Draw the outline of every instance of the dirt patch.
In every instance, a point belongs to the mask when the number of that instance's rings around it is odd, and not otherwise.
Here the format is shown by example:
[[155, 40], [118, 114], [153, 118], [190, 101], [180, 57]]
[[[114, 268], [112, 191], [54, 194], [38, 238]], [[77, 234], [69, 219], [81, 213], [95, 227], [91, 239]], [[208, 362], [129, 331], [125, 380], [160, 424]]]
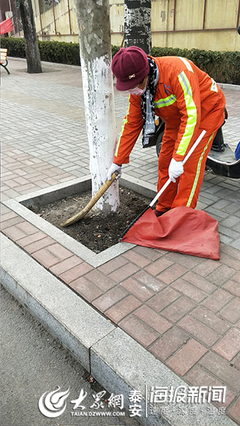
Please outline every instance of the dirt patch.
[[143, 210], [147, 206], [151, 200], [145, 197], [140, 195], [133, 191], [125, 188], [119, 188], [120, 206], [116, 212], [108, 214], [107, 216], [100, 212], [92, 209], [85, 217], [78, 222], [66, 228], [61, 227], [61, 224], [74, 215], [82, 210], [88, 203], [91, 199], [92, 195], [90, 191], [74, 196], [72, 196], [39, 208], [35, 207], [29, 208], [35, 213], [64, 232], [96, 253], [99, 253], [108, 248], [116, 244], [128, 226]]

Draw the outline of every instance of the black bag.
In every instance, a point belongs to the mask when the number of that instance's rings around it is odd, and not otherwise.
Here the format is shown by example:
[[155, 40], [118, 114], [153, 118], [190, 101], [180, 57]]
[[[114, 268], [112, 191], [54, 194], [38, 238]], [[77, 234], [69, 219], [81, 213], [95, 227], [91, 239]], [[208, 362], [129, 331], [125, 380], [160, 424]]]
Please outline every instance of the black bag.
[[[153, 146], [161, 145], [162, 138], [165, 126], [165, 124], [161, 118], [157, 117], [157, 118], [155, 121], [155, 130], [154, 134], [153, 134], [148, 137], [148, 141], [146, 143], [146, 139], [145, 137], [145, 141], [143, 144], [143, 148], [147, 148]], [[159, 150], [160, 152], [160, 147]]]

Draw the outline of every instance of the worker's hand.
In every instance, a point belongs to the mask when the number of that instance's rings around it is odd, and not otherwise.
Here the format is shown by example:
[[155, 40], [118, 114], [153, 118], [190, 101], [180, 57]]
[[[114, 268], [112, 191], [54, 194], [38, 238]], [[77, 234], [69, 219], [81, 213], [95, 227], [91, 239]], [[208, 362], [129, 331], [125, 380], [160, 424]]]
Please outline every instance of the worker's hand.
[[107, 178], [109, 180], [111, 180], [112, 174], [113, 173], [117, 171], [118, 173], [118, 177], [117, 175], [116, 180], [120, 178], [122, 173], [121, 168], [122, 170], [122, 166], [114, 163], [113, 162], [108, 171]]
[[177, 178], [184, 172], [183, 166], [183, 162], [181, 161], [176, 161], [176, 160], [172, 158], [170, 163], [168, 171], [170, 180], [175, 183]]

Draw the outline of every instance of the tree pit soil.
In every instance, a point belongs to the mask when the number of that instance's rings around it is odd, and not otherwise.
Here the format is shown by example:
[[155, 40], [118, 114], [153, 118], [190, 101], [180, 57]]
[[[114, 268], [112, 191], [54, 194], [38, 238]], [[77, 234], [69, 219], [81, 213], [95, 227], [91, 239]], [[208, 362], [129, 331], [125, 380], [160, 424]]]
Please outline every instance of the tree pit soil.
[[61, 224], [82, 210], [92, 198], [92, 193], [89, 191], [73, 196], [68, 197], [41, 207], [33, 206], [29, 209], [37, 214], [48, 222], [60, 229], [64, 232], [96, 253], [99, 253], [118, 243], [125, 230], [131, 223], [144, 209], [150, 203], [150, 199], [135, 192], [129, 189], [121, 187], [119, 193], [120, 204], [116, 212], [112, 212], [106, 215], [93, 207], [83, 219], [67, 227], [62, 227]]

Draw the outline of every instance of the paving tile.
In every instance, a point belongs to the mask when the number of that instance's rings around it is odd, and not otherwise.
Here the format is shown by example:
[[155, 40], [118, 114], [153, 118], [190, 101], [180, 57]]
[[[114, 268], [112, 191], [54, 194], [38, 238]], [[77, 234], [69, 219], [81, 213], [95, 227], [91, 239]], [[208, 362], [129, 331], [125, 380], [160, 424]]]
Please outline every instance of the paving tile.
[[166, 364], [175, 372], [181, 376], [184, 376], [189, 369], [194, 366], [207, 351], [207, 349], [198, 342], [193, 339], [191, 339], [175, 354], [171, 358]]
[[116, 285], [116, 283], [107, 276], [103, 274], [96, 269], [91, 270], [85, 277], [96, 285], [103, 291], [107, 291]]
[[232, 299], [233, 299], [233, 296], [226, 291], [221, 289], [219, 289], [216, 291], [210, 296], [202, 302], [202, 305], [209, 309], [210, 310], [216, 313]]
[[[230, 361], [239, 353], [240, 349], [240, 334], [238, 329], [234, 328], [230, 329], [225, 335], [213, 348], [213, 350], [224, 358]], [[239, 378], [240, 380], [240, 375]]]
[[233, 362], [233, 366], [239, 370], [240, 372], [240, 353], [235, 359]]
[[238, 282], [234, 280], [230, 280], [226, 282], [222, 288], [226, 290], [234, 296], [236, 296], [240, 297], [240, 287]]
[[1, 229], [2, 231], [6, 230], [6, 229], [23, 222], [24, 221], [22, 217], [15, 215], [13, 215], [15, 216], [10, 218], [3, 221], [1, 219]]
[[171, 266], [163, 272], [158, 275], [157, 278], [158, 278], [162, 281], [167, 284], [171, 284], [172, 283], [186, 273], [188, 270], [184, 267], [180, 265], [176, 264], [175, 264]]
[[239, 250], [236, 249], [230, 246], [226, 245], [221, 245], [221, 252], [225, 253], [229, 256], [234, 258], [238, 260], [240, 260], [240, 254]]
[[[9, 189], [9, 190], [4, 191], [4, 193], [8, 200], [8, 198], [15, 198], [19, 196], [21, 194], [19, 193], [13, 189]], [[2, 197], [2, 201], [4, 201], [3, 196]]]
[[219, 315], [223, 318], [224, 318], [234, 324], [240, 319], [240, 308], [239, 310], [240, 302], [240, 298], [237, 298], [237, 297], [232, 300], [231, 300], [229, 304], [220, 311]]
[[239, 412], [240, 414], [240, 396], [229, 409], [227, 412], [227, 416], [228, 415], [238, 424], [240, 423], [239, 419], [240, 417]]
[[17, 224], [17, 226], [18, 228], [24, 232], [25, 232], [26, 235], [30, 235], [37, 232], [38, 230], [35, 226], [30, 223], [26, 221], [24, 221]]
[[158, 259], [163, 256], [164, 253], [160, 250], [150, 248], [139, 246], [132, 248], [132, 250], [133, 250], [140, 255], [145, 257], [151, 261], [154, 261]]
[[142, 268], [149, 264], [151, 261], [145, 257], [137, 253], [133, 250], [129, 250], [128, 252], [123, 255], [124, 258], [125, 256], [128, 261], [133, 263], [137, 265]]
[[[25, 246], [24, 247], [27, 252], [31, 254], [49, 246], [55, 244], [55, 240], [54, 240], [50, 237], [45, 235], [44, 237], [37, 240]], [[23, 238], [19, 240], [20, 245], [24, 239], [24, 238]], [[34, 236], [38, 234], [38, 233], [34, 234], [32, 236], [34, 238]], [[32, 237], [30, 236], [28, 238]]]
[[70, 269], [82, 263], [83, 262], [82, 259], [78, 258], [77, 256], [73, 255], [73, 256], [63, 260], [64, 261], [60, 262], [52, 267], [49, 270], [57, 276], [59, 276]]
[[158, 279], [149, 274], [143, 270], [140, 271], [134, 275], [134, 278], [142, 284], [146, 286], [151, 290], [156, 293], [162, 290], [166, 285], [163, 283]]
[[116, 323], [120, 321], [125, 317], [138, 308], [141, 304], [139, 300], [134, 297], [130, 295], [125, 298], [112, 307], [106, 311], [105, 310], [105, 315], [109, 317], [110, 319]]
[[128, 263], [116, 271], [115, 271], [108, 275], [111, 279], [118, 283], [120, 283], [126, 279], [127, 278], [136, 273], [140, 268], [136, 265], [132, 263]]
[[[2, 217], [9, 214], [9, 213], [11, 214], [13, 213], [15, 217], [16, 215], [16, 213], [14, 212], [4, 205], [3, 205], [1, 201], [0, 202], [0, 211], [1, 217]], [[1, 175], [3, 180], [3, 173]]]
[[179, 298], [169, 306], [163, 310], [161, 311], [161, 315], [168, 319], [170, 321], [174, 323], [178, 321], [185, 315], [191, 311], [196, 307], [195, 303], [189, 299], [183, 296]]
[[[46, 238], [46, 234], [44, 232], [40, 231], [39, 231], [35, 233], [22, 238], [19, 240], [18, 241], [18, 245], [19, 245], [24, 248], [29, 246], [31, 244], [41, 240], [41, 239]], [[55, 241], [53, 240], [52, 240], [53, 242]]]
[[34, 258], [47, 268], [49, 268], [61, 261], [72, 256], [72, 253], [59, 244], [55, 243], [37, 251], [32, 254]]
[[13, 241], [15, 241], [15, 242], [19, 240], [27, 235], [24, 231], [17, 227], [17, 225], [13, 225], [13, 226], [7, 228], [3, 230], [3, 233], [7, 236]]
[[196, 266], [193, 270], [193, 272], [203, 277], [207, 277], [210, 273], [214, 271], [219, 267], [219, 263], [213, 260], [208, 259], [204, 259], [204, 262], [203, 262]]
[[[20, 218], [17, 214], [12, 211], [8, 210], [7, 211], [5, 214], [1, 211], [1, 224], [3, 224], [3, 222], [8, 221], [11, 219], [16, 218]], [[17, 224], [15, 223], [10, 223], [9, 227], [10, 226], [13, 224]], [[23, 220], [22, 217], [21, 220]], [[1, 209], [2, 211], [2, 206]]]
[[152, 297], [154, 293], [147, 287], [143, 284], [139, 282], [132, 278], [130, 278], [121, 283], [121, 285], [136, 297], [142, 301], [144, 302], [145, 301]]
[[179, 349], [185, 344], [186, 344], [189, 339], [189, 335], [180, 328], [176, 327], [173, 327], [165, 333], [164, 334], [160, 339], [153, 344], [149, 350], [154, 356], [164, 362], [165, 361], [175, 352]]
[[223, 319], [216, 315], [211, 311], [201, 306], [198, 306], [195, 310], [191, 312], [191, 316], [200, 321], [212, 329], [217, 333], [220, 335], [222, 335], [229, 330], [232, 325], [232, 324], [227, 321], [223, 320]]
[[236, 270], [239, 270], [239, 266], [240, 262], [239, 259], [237, 259], [231, 256], [224, 253], [221, 253], [220, 259], [222, 264], [224, 264]]
[[182, 265], [184, 265], [189, 270], [196, 267], [198, 265], [199, 265], [205, 261], [206, 260], [195, 256], [181, 254], [176, 252], [169, 252], [166, 254], [166, 258], [172, 262]]
[[28, 184], [23, 186], [22, 185], [20, 186], [16, 186], [15, 189], [17, 191], [22, 195], [24, 194], [28, 194], [28, 193], [37, 189], [37, 186], [35, 184], [31, 183]]
[[16, 183], [14, 179], [6, 179], [4, 182], [7, 187], [11, 188], [15, 188], [17, 185], [18, 187], [18, 185], [17, 181]]
[[168, 268], [174, 263], [164, 257], [162, 257], [154, 262], [150, 265], [145, 268], [145, 271], [154, 276], [158, 275], [161, 272], [167, 268]]
[[91, 302], [102, 294], [101, 290], [96, 286], [84, 277], [81, 277], [76, 280], [71, 282], [69, 286], [73, 289], [79, 294], [84, 297], [87, 301]]
[[233, 280], [240, 284], [240, 271], [238, 271], [237, 273], [236, 271], [236, 275], [235, 273], [233, 277], [232, 276], [232, 280]]
[[74, 267], [60, 275], [59, 277], [68, 284], [69, 284], [80, 277], [86, 274], [93, 269], [88, 263], [84, 262], [82, 262], [82, 263]]
[[145, 305], [142, 305], [141, 307], [136, 310], [134, 314], [140, 319], [160, 334], [161, 334], [165, 333], [168, 329], [172, 327], [172, 324], [160, 315]]
[[122, 256], [119, 256], [99, 267], [98, 270], [107, 275], [120, 268], [128, 263], [127, 259]]
[[184, 275], [184, 280], [194, 285], [200, 289], [201, 290], [209, 294], [213, 293], [216, 289], [217, 287], [204, 278], [193, 272], [188, 272], [188, 273]]
[[[212, 375], [204, 370], [200, 365], [196, 364], [185, 376], [184, 379], [189, 383], [194, 386], [202, 387], [200, 386], [208, 387], [208, 391], [210, 390], [212, 386], [224, 386], [223, 384]], [[227, 388], [226, 391], [226, 395], [225, 402], [221, 401], [222, 402], [216, 402], [213, 404], [219, 407], [227, 407], [232, 403], [236, 396], [236, 393], [232, 392], [231, 390]]]
[[118, 323], [119, 328], [120, 327], [136, 340], [142, 345], [146, 348], [158, 338], [158, 334], [147, 325], [141, 321], [136, 317], [133, 315], [129, 316]]
[[229, 361], [228, 361], [219, 355], [211, 351], [209, 351], [198, 363], [203, 366], [209, 373], [214, 375], [221, 382], [226, 384], [232, 391], [239, 392], [239, 372], [235, 368], [230, 365]]
[[25, 178], [19, 176], [19, 177], [14, 179], [15, 182], [19, 185], [24, 185], [30, 182]]
[[156, 311], [159, 312], [169, 305], [178, 298], [180, 297], [180, 294], [171, 288], [166, 288], [145, 303], [147, 304], [147, 305]]
[[204, 344], [208, 346], [212, 346], [219, 338], [220, 337], [216, 332], [211, 329], [190, 316], [188, 315], [182, 319], [178, 322], [178, 326], [182, 328], [187, 332], [189, 333], [198, 340]]
[[128, 295], [128, 292], [120, 286], [117, 286], [105, 293], [93, 302], [93, 305], [103, 312], [104, 312], [111, 307], [124, 298]]
[[[229, 279], [236, 273], [236, 270], [226, 265], [221, 265], [217, 270], [212, 273], [208, 275], [208, 280], [213, 283], [219, 286], [223, 284]], [[236, 262], [238, 265], [239, 266], [239, 262]]]
[[172, 286], [171, 287], [198, 303], [205, 299], [207, 297], [207, 293], [204, 292], [193, 285], [185, 281], [184, 279], [180, 278], [170, 285]]

